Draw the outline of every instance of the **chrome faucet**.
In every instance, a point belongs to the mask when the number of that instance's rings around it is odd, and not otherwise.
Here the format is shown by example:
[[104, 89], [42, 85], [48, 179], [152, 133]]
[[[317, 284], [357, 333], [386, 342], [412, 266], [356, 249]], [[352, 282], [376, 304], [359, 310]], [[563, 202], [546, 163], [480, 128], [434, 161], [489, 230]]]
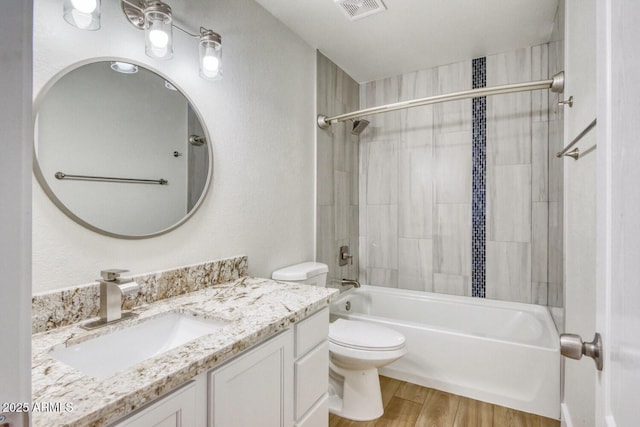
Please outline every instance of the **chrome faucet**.
[[100, 319], [81, 325], [85, 329], [92, 329], [137, 315], [131, 311], [123, 313], [121, 308], [122, 304], [122, 296], [138, 292], [141, 288], [136, 282], [131, 279], [119, 278], [122, 273], [128, 272], [128, 270], [117, 269], [101, 270], [101, 278], [99, 279], [100, 287]]
[[351, 286], [355, 288], [360, 288], [361, 285], [360, 284], [357, 280], [353, 279], [354, 280], [348, 279], [341, 279], [340, 282], [341, 286]]

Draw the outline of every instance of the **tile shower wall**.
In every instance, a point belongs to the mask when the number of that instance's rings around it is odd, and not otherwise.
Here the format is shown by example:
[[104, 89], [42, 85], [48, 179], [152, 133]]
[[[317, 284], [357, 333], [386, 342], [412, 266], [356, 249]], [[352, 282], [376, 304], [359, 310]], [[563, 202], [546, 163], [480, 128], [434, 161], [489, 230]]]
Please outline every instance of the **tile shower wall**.
[[[359, 137], [351, 134], [351, 122], [337, 124], [326, 130], [317, 129], [317, 261], [325, 263], [329, 266], [328, 286], [339, 287], [337, 280], [343, 278], [357, 279], [358, 275], [358, 151]], [[359, 85], [353, 79], [318, 51], [317, 56], [317, 104], [318, 112], [329, 116], [346, 112], [357, 110], [359, 105]], [[342, 267], [338, 266], [339, 246], [349, 246], [352, 257], [352, 263]], [[386, 185], [381, 180], [380, 185]]]
[[[555, 298], [557, 288], [549, 285], [549, 211], [559, 211], [550, 205], [549, 158], [549, 96], [545, 90], [487, 97], [486, 106], [476, 102], [477, 115], [474, 119], [471, 99], [370, 116], [371, 124], [360, 137], [360, 279], [368, 284], [462, 295], [474, 295], [503, 300], [547, 304], [551, 288]], [[470, 89], [481, 84], [478, 73], [485, 72], [486, 86], [547, 79], [549, 65], [549, 45], [541, 45], [379, 80], [360, 85], [360, 107], [365, 108], [393, 102]], [[484, 203], [486, 216], [484, 229], [477, 214]]]
[[[556, 104], [565, 96], [550, 93], [548, 97], [549, 131], [548, 167], [549, 175], [548, 198], [549, 202], [548, 231], [548, 306], [556, 308], [564, 308], [564, 273], [563, 250], [564, 246], [563, 237], [563, 210], [564, 162], [556, 158], [555, 154], [563, 149], [564, 109]], [[549, 77], [564, 70], [564, 20], [565, 2], [561, 0], [554, 23], [551, 39], [548, 45], [549, 69]], [[551, 312], [560, 331], [564, 330], [561, 310], [552, 309]]]

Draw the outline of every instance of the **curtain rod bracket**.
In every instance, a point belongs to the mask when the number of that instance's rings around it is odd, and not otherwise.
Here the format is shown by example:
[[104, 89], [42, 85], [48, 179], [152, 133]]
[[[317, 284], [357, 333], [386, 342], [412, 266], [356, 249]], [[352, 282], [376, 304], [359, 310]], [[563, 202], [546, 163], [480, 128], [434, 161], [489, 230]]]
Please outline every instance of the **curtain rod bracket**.
[[327, 129], [331, 127], [331, 123], [326, 121], [327, 116], [321, 114], [317, 116], [317, 120], [318, 126], [322, 129]]
[[565, 80], [564, 71], [560, 71], [559, 73], [555, 74], [552, 78], [551, 91], [555, 93], [562, 93], [564, 92]]

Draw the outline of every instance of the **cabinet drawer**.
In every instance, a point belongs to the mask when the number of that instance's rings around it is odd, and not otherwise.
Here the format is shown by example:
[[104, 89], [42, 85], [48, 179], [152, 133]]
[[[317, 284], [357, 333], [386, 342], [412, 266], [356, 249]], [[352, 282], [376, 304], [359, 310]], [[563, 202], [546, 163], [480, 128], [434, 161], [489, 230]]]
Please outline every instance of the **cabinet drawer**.
[[298, 427], [328, 427], [328, 394], [324, 394], [321, 398], [314, 406], [305, 417], [297, 422], [295, 426]]
[[325, 339], [325, 342], [321, 344], [299, 360], [295, 362], [295, 381], [296, 391], [295, 418], [300, 419], [322, 395], [326, 394], [328, 390], [329, 343]]
[[329, 330], [329, 308], [325, 308], [297, 324], [295, 328], [295, 357], [300, 357], [320, 343], [327, 339]]

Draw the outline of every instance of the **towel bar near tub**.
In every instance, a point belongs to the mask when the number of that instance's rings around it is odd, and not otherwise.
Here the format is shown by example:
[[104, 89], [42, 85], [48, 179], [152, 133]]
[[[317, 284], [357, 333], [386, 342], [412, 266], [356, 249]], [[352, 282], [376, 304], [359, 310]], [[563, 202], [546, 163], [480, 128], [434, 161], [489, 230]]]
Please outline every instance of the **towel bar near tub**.
[[157, 180], [149, 179], [124, 178], [114, 177], [91, 176], [83, 175], [74, 175], [66, 174], [62, 172], [56, 172], [55, 177], [60, 180], [67, 179], [73, 180], [94, 181], [109, 182], [130, 183], [153, 184], [166, 185], [168, 184], [168, 180], [162, 178]]
[[560, 158], [564, 156], [568, 156], [574, 158], [576, 161], [580, 156], [580, 152], [578, 148], [571, 150], [572, 147], [586, 135], [589, 131], [595, 127], [597, 123], [597, 119], [595, 119], [575, 138], [561, 151], [556, 154], [556, 157]]

